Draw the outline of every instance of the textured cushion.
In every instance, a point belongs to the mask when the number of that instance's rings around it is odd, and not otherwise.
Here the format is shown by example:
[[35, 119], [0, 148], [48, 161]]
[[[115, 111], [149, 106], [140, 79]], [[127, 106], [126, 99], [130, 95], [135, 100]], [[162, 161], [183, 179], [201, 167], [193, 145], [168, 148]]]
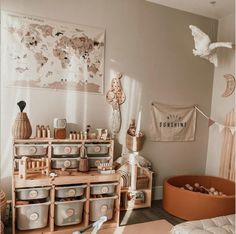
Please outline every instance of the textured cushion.
[[170, 233], [173, 234], [234, 234], [235, 232], [235, 215], [233, 214], [234, 215], [222, 216], [214, 218], [201, 220], [184, 222], [173, 227]]

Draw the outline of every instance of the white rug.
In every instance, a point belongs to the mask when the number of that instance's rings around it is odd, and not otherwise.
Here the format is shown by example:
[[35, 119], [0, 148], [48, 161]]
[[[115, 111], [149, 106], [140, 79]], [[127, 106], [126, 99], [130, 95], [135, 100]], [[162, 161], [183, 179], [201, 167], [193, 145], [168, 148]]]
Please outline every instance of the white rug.
[[118, 227], [116, 228], [110, 228], [101, 230], [97, 233], [102, 234], [169, 234], [170, 230], [174, 226], [165, 220], [156, 220], [158, 221], [154, 221], [136, 224]]

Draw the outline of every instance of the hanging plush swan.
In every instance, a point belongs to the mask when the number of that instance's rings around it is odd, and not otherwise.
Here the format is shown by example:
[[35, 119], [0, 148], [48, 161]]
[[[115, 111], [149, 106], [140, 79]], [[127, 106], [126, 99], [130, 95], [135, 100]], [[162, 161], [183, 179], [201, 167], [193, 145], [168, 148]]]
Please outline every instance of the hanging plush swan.
[[216, 52], [216, 50], [219, 46], [220, 47], [232, 48], [232, 43], [230, 42], [219, 42], [211, 43], [211, 41], [208, 35], [206, 34], [198, 28], [196, 26], [190, 25], [189, 28], [191, 29], [195, 44], [195, 49], [193, 49], [193, 54], [196, 56], [200, 56], [200, 57], [208, 60], [212, 63], [217, 67], [218, 65], [218, 60]]

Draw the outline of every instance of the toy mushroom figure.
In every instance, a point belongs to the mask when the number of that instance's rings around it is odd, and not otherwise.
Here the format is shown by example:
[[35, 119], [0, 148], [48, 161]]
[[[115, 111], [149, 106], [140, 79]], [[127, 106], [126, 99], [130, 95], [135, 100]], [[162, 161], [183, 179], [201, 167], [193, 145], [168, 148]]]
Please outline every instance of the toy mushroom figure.
[[124, 93], [122, 89], [122, 86], [120, 81], [122, 77], [122, 73], [118, 73], [116, 77], [112, 79], [111, 86], [111, 87], [107, 93], [106, 98], [106, 99], [112, 106], [113, 111], [112, 118], [112, 134], [114, 135], [118, 133], [119, 133], [121, 126], [121, 118], [120, 105], [124, 103], [126, 98]]
[[30, 138], [31, 134], [32, 134], [32, 130], [31, 125], [26, 112], [23, 112], [24, 109], [26, 105], [26, 103], [25, 101], [21, 101], [16, 104], [19, 106], [20, 112], [18, 113], [12, 130], [13, 136], [16, 139], [26, 139]]

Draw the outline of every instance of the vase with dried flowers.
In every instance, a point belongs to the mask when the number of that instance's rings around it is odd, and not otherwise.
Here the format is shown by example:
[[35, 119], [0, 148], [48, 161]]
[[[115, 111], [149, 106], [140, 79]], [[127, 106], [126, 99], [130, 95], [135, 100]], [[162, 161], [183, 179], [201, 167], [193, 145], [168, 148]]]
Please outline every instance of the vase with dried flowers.
[[32, 128], [26, 112], [23, 112], [24, 108], [25, 110], [26, 103], [25, 101], [21, 101], [16, 104], [19, 106], [20, 112], [18, 113], [12, 129], [13, 137], [16, 139], [29, 139], [32, 133]]

